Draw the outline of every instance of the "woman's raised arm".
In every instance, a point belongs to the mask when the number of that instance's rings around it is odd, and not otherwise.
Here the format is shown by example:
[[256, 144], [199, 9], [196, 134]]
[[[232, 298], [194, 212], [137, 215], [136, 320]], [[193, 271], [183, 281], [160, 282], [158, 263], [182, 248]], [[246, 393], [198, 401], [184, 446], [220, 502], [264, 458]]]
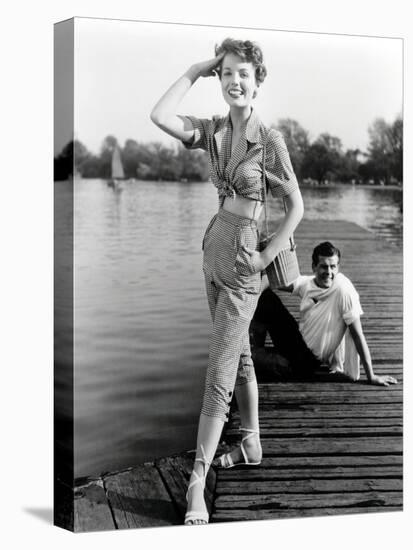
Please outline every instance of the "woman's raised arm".
[[223, 54], [207, 61], [198, 63], [191, 66], [165, 93], [159, 100], [154, 107], [151, 113], [150, 118], [157, 126], [170, 135], [182, 141], [189, 141], [192, 139], [194, 130], [191, 121], [186, 117], [177, 115], [176, 111], [181, 101], [186, 94], [199, 77], [207, 77], [216, 75], [216, 70], [222, 59]]

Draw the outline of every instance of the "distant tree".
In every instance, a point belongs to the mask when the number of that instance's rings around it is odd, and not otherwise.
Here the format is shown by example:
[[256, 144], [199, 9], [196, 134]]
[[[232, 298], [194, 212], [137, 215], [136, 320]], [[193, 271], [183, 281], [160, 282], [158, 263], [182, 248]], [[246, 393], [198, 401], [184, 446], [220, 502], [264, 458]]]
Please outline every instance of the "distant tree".
[[278, 120], [277, 124], [273, 127], [282, 133], [286, 143], [295, 173], [299, 180], [302, 176], [302, 163], [310, 145], [309, 138], [309, 133], [295, 120], [288, 118]]
[[142, 162], [140, 162], [137, 168], [136, 175], [137, 178], [143, 180], [147, 180], [154, 179], [152, 169], [150, 165]]
[[179, 180], [180, 176], [179, 164], [174, 151], [171, 147], [168, 147], [159, 142], [151, 143], [149, 149], [152, 154], [152, 160], [151, 164], [153, 172], [154, 179], [173, 181]]
[[123, 160], [123, 164], [125, 176], [129, 178], [133, 177], [137, 177], [137, 173], [139, 162], [139, 145], [136, 140], [131, 139], [127, 139], [121, 155]]
[[374, 178], [384, 181], [386, 184], [391, 183], [392, 179], [402, 182], [403, 140], [403, 121], [399, 115], [392, 124], [388, 124], [383, 118], [377, 118], [368, 129], [370, 142], [368, 148], [368, 162], [372, 172], [374, 172]]
[[337, 158], [342, 155], [342, 143], [340, 139], [327, 133], [323, 133], [317, 138], [316, 142], [319, 143], [324, 144], [328, 151]]
[[347, 150], [344, 155], [341, 155], [340, 160], [341, 158], [340, 165], [336, 171], [336, 175], [338, 180], [342, 182], [349, 182], [354, 181], [359, 179], [360, 161], [362, 154], [358, 148], [353, 150]]
[[99, 157], [95, 155], [90, 154], [84, 161], [81, 166], [80, 169], [83, 178], [97, 178], [101, 177], [101, 171], [102, 173], [101, 165], [101, 161]]
[[302, 172], [304, 177], [309, 177], [316, 180], [320, 185], [326, 178], [336, 179], [336, 175], [340, 168], [342, 155], [342, 146], [339, 138], [323, 133], [317, 139], [308, 149], [304, 157], [302, 165]]
[[86, 146], [82, 144], [79, 140], [74, 140], [73, 145], [74, 163], [75, 171], [79, 173], [83, 176], [84, 172], [84, 166], [86, 162], [87, 162], [91, 155]]
[[184, 179], [188, 181], [206, 181], [209, 176], [208, 158], [203, 151], [195, 151], [186, 149], [183, 145], [180, 145], [177, 154], [177, 159], [179, 167], [179, 173], [180, 179]]
[[104, 139], [101, 146], [101, 152], [108, 151], [113, 152], [114, 149], [119, 146], [118, 141], [116, 137], [112, 135], [107, 135]]
[[378, 182], [380, 179], [380, 171], [377, 166], [376, 163], [371, 160], [367, 159], [365, 162], [360, 165], [359, 170], [359, 174], [361, 178], [364, 182], [371, 182], [369, 181]]
[[390, 134], [390, 138], [392, 146], [393, 152], [392, 157], [391, 170], [392, 176], [399, 182], [403, 182], [403, 122], [402, 117], [398, 116], [391, 127]]

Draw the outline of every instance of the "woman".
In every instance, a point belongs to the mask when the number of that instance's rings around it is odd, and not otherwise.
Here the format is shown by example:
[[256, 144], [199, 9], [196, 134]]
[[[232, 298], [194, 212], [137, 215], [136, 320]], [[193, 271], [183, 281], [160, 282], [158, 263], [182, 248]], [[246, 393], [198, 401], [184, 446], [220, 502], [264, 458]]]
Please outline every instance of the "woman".
[[[257, 465], [261, 462], [262, 453], [259, 436], [258, 407], [258, 389], [249, 346], [248, 329], [260, 294], [261, 273], [276, 255], [298, 224], [303, 214], [302, 199], [283, 138], [279, 132], [266, 129], [251, 106], [266, 75], [261, 49], [253, 42], [226, 39], [216, 50], [214, 59], [192, 65], [169, 89], [158, 102], [151, 113], [151, 120], [167, 133], [182, 141], [187, 148], [202, 148], [208, 153], [211, 178], [218, 191], [219, 209], [207, 228], [203, 242], [204, 257], [203, 264], [207, 294], [213, 325], [203, 402], [198, 429], [196, 456], [187, 494], [188, 506], [184, 524], [208, 524], [208, 514], [204, 498], [205, 479], [218, 444], [224, 423], [228, 420], [230, 402], [234, 389], [239, 408], [242, 430], [247, 434], [243, 439], [240, 447], [220, 458], [221, 467], [230, 467], [239, 464]], [[219, 74], [223, 98], [229, 106], [229, 113], [225, 118], [201, 119], [176, 114], [181, 100], [200, 77], [208, 77]], [[259, 252], [257, 223], [263, 204], [262, 165], [264, 143], [266, 151], [266, 175], [268, 185], [274, 195], [284, 197], [288, 210], [276, 233], [263, 251]]]

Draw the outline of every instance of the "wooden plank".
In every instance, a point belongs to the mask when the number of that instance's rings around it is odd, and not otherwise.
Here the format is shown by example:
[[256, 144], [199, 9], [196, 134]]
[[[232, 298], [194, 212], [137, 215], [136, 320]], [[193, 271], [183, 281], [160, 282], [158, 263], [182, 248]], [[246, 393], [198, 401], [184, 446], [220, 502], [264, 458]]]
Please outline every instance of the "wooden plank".
[[339, 479], [343, 478], [348, 479], [371, 478], [375, 479], [386, 478], [393, 478], [402, 479], [402, 464], [393, 466], [378, 466], [374, 465], [356, 466], [353, 465], [345, 466], [310, 468], [270, 468], [262, 466], [258, 468], [234, 468], [220, 471], [218, 476], [219, 480], [219, 488], [221, 488], [223, 483], [233, 480], [239, 481], [244, 480], [260, 480], [265, 482], [274, 480], [295, 479]]
[[270, 480], [257, 480], [225, 481], [221, 480], [217, 488], [216, 496], [227, 495], [244, 495], [253, 496], [265, 494], [275, 494], [279, 493], [286, 494], [309, 494], [314, 495], [322, 493], [336, 493], [340, 492], [344, 495], [347, 493], [377, 491], [375, 492], [398, 491], [402, 491], [404, 482], [400, 479], [387, 479], [361, 478], [359, 479], [316, 479], [286, 480], [278, 481]]
[[[310, 415], [314, 418], [318, 417], [323, 418], [328, 416], [341, 418], [350, 417], [370, 417], [376, 415], [379, 417], [397, 417], [401, 418], [403, 413], [403, 407], [402, 403], [386, 404], [354, 404], [349, 403], [331, 404], [295, 404], [289, 407], [285, 405], [283, 407], [278, 403], [267, 402], [266, 404], [260, 402], [260, 418], [266, 418], [288, 417], [293, 418], [298, 416], [301, 417]], [[238, 418], [238, 413], [234, 413], [234, 418]]]
[[326, 397], [332, 397], [341, 402], [343, 398], [352, 396], [359, 399], [393, 398], [398, 400], [402, 398], [403, 391], [401, 386], [391, 385], [385, 387], [379, 386], [374, 386], [366, 383], [352, 384], [347, 383], [326, 386], [320, 390], [317, 386], [308, 384], [307, 388], [303, 387], [301, 388], [292, 386], [288, 388], [283, 383], [275, 384], [268, 386], [259, 386], [259, 391], [261, 396], [289, 398], [293, 397], [300, 400], [309, 397], [314, 398], [314, 396], [320, 398], [324, 401]]
[[[402, 394], [392, 394], [385, 392], [372, 393], [372, 395], [366, 394], [360, 394], [350, 392], [344, 393], [338, 397], [336, 392], [334, 395], [328, 394], [322, 396], [323, 405], [332, 404], [338, 406], [342, 404], [390, 404], [388, 405], [403, 404]], [[300, 393], [283, 395], [282, 393], [276, 394], [272, 392], [261, 392], [260, 397], [260, 401], [263, 405], [270, 404], [277, 406], [284, 406], [288, 405], [295, 406], [318, 404], [320, 400], [319, 394], [307, 393]]]
[[[276, 422], [272, 419], [265, 418], [260, 420], [260, 430], [262, 435], [265, 429], [269, 430], [272, 428], [289, 428], [293, 429], [311, 427], [332, 428], [347, 427], [351, 428], [356, 427], [399, 427], [403, 425], [402, 418], [373, 417], [363, 418], [354, 417], [346, 418], [315, 418], [311, 417], [301, 418], [296, 418], [294, 422], [288, 417], [278, 418]], [[232, 436], [239, 437], [241, 436], [237, 423], [231, 421], [226, 430], [226, 436]]]
[[402, 453], [402, 437], [371, 437], [361, 438], [345, 437], [335, 438], [311, 437], [313, 438], [299, 437], [295, 438], [291, 438], [281, 438], [263, 439], [262, 442], [263, 451], [266, 456], [271, 455], [281, 456], [282, 455], [330, 455], [345, 454], [349, 455], [360, 454], [395, 454]]
[[384, 402], [386, 403], [375, 402], [371, 403], [367, 402], [343, 402], [319, 403], [323, 400], [320, 394], [319, 402], [305, 402], [281, 401], [261, 400], [262, 409], [270, 409], [275, 412], [290, 411], [292, 415], [296, 411], [307, 411], [315, 414], [320, 412], [320, 416], [331, 416], [327, 413], [336, 413], [338, 417], [345, 416], [346, 412], [352, 412], [354, 416], [359, 414], [366, 416], [371, 416], [376, 413], [381, 416], [386, 417], [388, 413], [396, 412], [399, 416], [403, 409], [403, 402]]
[[[270, 438], [282, 437], [282, 438], [303, 436], [301, 437], [320, 437], [325, 436], [329, 438], [333, 437], [348, 436], [355, 438], [375, 436], [401, 436], [403, 431], [401, 427], [391, 426], [386, 427], [382, 426], [352, 427], [335, 427], [331, 426], [321, 427], [306, 427], [285, 426], [281, 427], [271, 426], [268, 427], [260, 425], [260, 432], [261, 438]], [[228, 436], [234, 435], [238, 435], [238, 432], [229, 432]]]
[[338, 391], [342, 392], [342, 388], [352, 393], [357, 392], [363, 392], [380, 391], [378, 392], [388, 391], [391, 387], [391, 391], [395, 391], [402, 392], [402, 388], [397, 386], [391, 386], [383, 388], [367, 384], [325, 382], [321, 383], [315, 382], [308, 383], [296, 382], [281, 382], [272, 384], [264, 383], [259, 383], [259, 391], [270, 391], [278, 394], [280, 392], [289, 392], [293, 393], [303, 391], [308, 392], [328, 392], [337, 394]]
[[[187, 508], [186, 493], [189, 480], [193, 467], [194, 453], [186, 453], [181, 455], [159, 459], [155, 462], [166, 487], [177, 509], [182, 522]], [[216, 480], [216, 475], [215, 471], [212, 467], [208, 473], [206, 484], [205, 497], [206, 502], [209, 513], [211, 513], [214, 496]]]
[[193, 464], [193, 457], [190, 457], [188, 453], [186, 456], [172, 457], [163, 458], [155, 462], [157, 468], [177, 509], [181, 519], [183, 519], [186, 511], [186, 491]]
[[86, 485], [76, 488], [74, 494], [74, 532], [81, 532], [111, 530], [115, 529], [116, 527], [105, 491], [102, 478], [91, 482]]
[[109, 501], [112, 509], [116, 524], [119, 529], [143, 527], [154, 527], [168, 525], [176, 525], [181, 523], [181, 519], [165, 487], [158, 471], [154, 465], [148, 463], [123, 472], [106, 476], [104, 480]]
[[[402, 468], [403, 459], [401, 454], [393, 454], [389, 453], [384, 455], [377, 454], [365, 455], [330, 455], [284, 456], [270, 456], [264, 455], [261, 466], [256, 468], [239, 468], [231, 470], [234, 474], [247, 476], [249, 471], [255, 475], [259, 475], [260, 471], [268, 471], [274, 469], [301, 469], [301, 470], [318, 468], [322, 471], [326, 468], [337, 467], [360, 468], [358, 469], [373, 467], [387, 467]], [[228, 475], [229, 470], [219, 470], [219, 476]]]
[[280, 494], [246, 495], [237, 495], [235, 499], [230, 495], [221, 495], [216, 498], [215, 503], [216, 510], [225, 509], [240, 509], [245, 508], [251, 510], [289, 509], [293, 508], [297, 509], [335, 507], [374, 506], [403, 506], [402, 491], [387, 491], [383, 492], [367, 491], [365, 492], [343, 493], [339, 492], [315, 494], [310, 494], [290, 493], [286, 495]]
[[398, 506], [355, 506], [346, 508], [342, 507], [337, 507], [296, 509], [287, 510], [283, 509], [265, 510], [219, 510], [214, 515], [213, 522], [247, 521], [273, 519], [292, 518], [298, 518], [322, 516], [344, 515], [368, 513], [395, 512], [403, 511], [402, 504]]
[[[403, 404], [402, 396], [398, 397], [391, 397], [383, 394], [379, 395], [375, 394], [370, 397], [363, 395], [355, 395], [343, 396], [339, 399], [335, 396], [327, 395], [323, 397], [323, 406], [329, 405], [336, 405], [336, 408], [340, 408], [343, 405], [349, 405], [356, 404], [368, 406], [369, 405], [375, 405], [386, 404], [392, 407]], [[300, 408], [317, 405], [320, 400], [320, 396], [311, 394], [299, 396], [298, 392], [296, 396], [284, 396], [280, 393], [276, 398], [269, 395], [260, 395], [260, 402], [263, 408], [267, 407], [292, 408]]]

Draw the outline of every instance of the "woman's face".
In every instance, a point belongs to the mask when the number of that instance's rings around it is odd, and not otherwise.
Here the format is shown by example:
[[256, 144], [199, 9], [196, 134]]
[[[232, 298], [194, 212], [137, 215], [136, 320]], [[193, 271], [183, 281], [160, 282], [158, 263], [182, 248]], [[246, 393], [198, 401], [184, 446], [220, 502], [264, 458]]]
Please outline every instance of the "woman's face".
[[251, 62], [246, 62], [236, 55], [230, 53], [225, 55], [222, 63], [221, 74], [221, 86], [224, 99], [230, 106], [239, 107], [244, 107], [249, 105], [254, 97], [257, 89], [257, 85], [255, 75], [255, 68]]

